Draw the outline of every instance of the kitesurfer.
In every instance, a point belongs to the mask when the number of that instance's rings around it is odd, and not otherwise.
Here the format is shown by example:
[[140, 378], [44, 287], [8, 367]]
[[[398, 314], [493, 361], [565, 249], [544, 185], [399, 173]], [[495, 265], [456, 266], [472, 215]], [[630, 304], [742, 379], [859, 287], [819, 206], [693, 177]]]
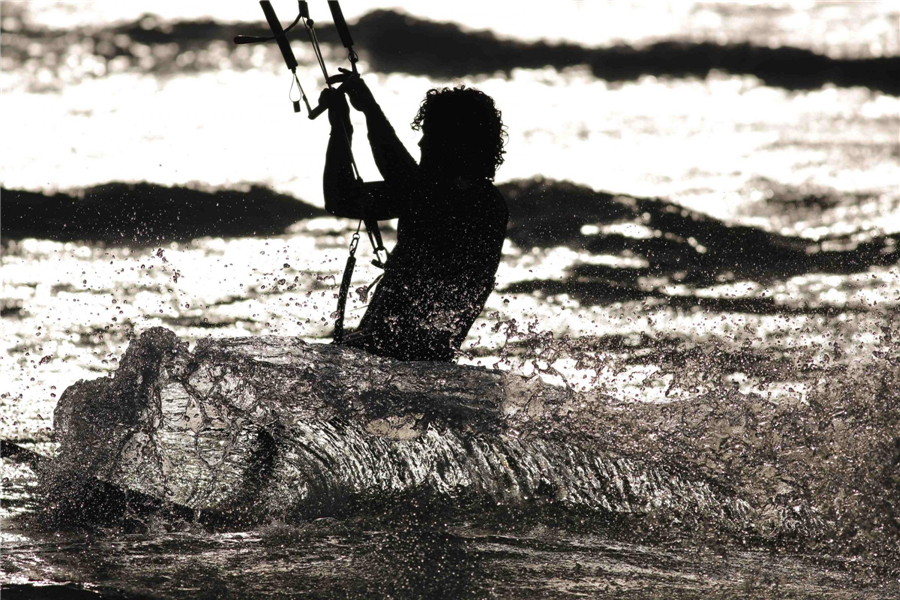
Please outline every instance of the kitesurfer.
[[384, 181], [364, 184], [354, 177], [349, 144], [354, 133], [349, 120], [349, 108], [343, 93], [326, 89], [320, 101], [328, 105], [331, 129], [323, 180], [326, 209], [335, 216], [384, 220], [398, 218], [396, 244], [384, 266], [384, 274], [356, 331], [346, 336], [343, 344], [403, 360], [452, 360], [492, 291], [506, 233], [508, 211], [504, 198], [493, 184], [496, 169], [502, 163], [506, 136], [500, 113], [492, 98], [479, 90], [463, 86], [428, 90], [411, 127], [422, 132], [420, 160], [417, 164], [397, 136], [365, 82], [356, 77], [344, 86], [354, 108], [364, 113], [373, 157]]

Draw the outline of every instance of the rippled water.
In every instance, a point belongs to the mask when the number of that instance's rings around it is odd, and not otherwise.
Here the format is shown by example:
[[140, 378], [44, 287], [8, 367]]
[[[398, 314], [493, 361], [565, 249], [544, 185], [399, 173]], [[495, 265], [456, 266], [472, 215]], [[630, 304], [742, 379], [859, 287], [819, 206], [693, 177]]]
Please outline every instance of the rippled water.
[[[399, 508], [310, 522], [270, 523], [240, 532], [154, 518], [122, 530], [50, 531], [35, 521], [40, 500], [31, 468], [3, 459], [3, 584], [10, 592], [35, 593], [33, 585], [80, 585], [111, 598], [124, 592], [152, 597], [292, 596], [497, 597], [897, 597], [898, 390], [900, 191], [900, 99], [879, 77], [848, 86], [832, 75], [796, 86], [757, 66], [741, 71], [729, 62], [606, 73], [618, 42], [641, 48], [668, 39], [685, 44], [720, 43], [813, 50], [833, 59], [898, 59], [898, 14], [891, 2], [794, 4], [640, 3], [571, 3], [547, 17], [499, 18], [495, 12], [434, 3], [405, 6], [416, 19], [408, 30], [432, 35], [430, 19], [460, 22], [466, 42], [492, 55], [514, 48], [496, 74], [478, 62], [447, 75], [441, 63], [392, 60], [360, 27], [361, 68], [407, 146], [415, 149], [416, 135], [405, 127], [427, 88], [460, 80], [494, 95], [510, 131], [509, 154], [497, 177], [511, 205], [511, 224], [496, 291], [468, 338], [460, 362], [533, 374], [588, 394], [576, 431], [605, 432], [597, 443], [635, 460], [701, 474], [761, 511], [758, 539], [723, 536], [712, 519], [694, 539], [679, 532], [629, 533], [575, 512], [549, 518], [476, 512], [407, 515]], [[351, 223], [324, 217], [307, 218], [272, 236], [186, 236], [128, 244], [100, 234], [85, 241], [32, 221], [28, 235], [9, 235], [29, 218], [9, 200], [24, 189], [46, 198], [58, 190], [100, 198], [111, 182], [150, 182], [150, 198], [237, 189], [260, 185], [320, 207], [325, 122], [293, 117], [287, 97], [290, 82], [274, 48], [231, 48], [229, 36], [260, 26], [257, 3], [163, 3], [151, 19], [130, 3], [3, 3], [2, 89], [4, 120], [3, 336], [0, 436], [52, 455], [51, 414], [61, 392], [76, 380], [106, 375], [116, 368], [130, 339], [153, 325], [169, 327], [184, 340], [269, 334], [326, 342]], [[522, 62], [540, 38], [598, 52], [572, 64]], [[318, 84], [309, 50], [297, 42], [301, 81], [312, 90]], [[360, 2], [346, 13], [385, 26], [396, 22]], [[496, 45], [465, 31], [486, 28], [527, 47]], [[370, 283], [377, 270], [361, 260], [353, 287]], [[358, 158], [367, 179], [376, 173], [360, 135]], [[359, 319], [365, 307], [354, 294], [347, 320]], [[275, 3], [285, 21], [293, 7]]]
[[[228, 593], [243, 597], [406, 597], [511, 598], [515, 597], [706, 598], [758, 597], [763, 598], [889, 598], [891, 593], [863, 587], [846, 573], [841, 561], [816, 560], [759, 552], [702, 549], [687, 551], [613, 542], [600, 535], [579, 535], [543, 528], [499, 532], [470, 525], [435, 527], [428, 524], [392, 525], [387, 529], [352, 522], [317, 521], [299, 528], [276, 524], [254, 532], [221, 534], [183, 532], [174, 534], [126, 535], [89, 540], [79, 537], [30, 538], [25, 546], [30, 556], [29, 573], [57, 580], [62, 572], [75, 581], [127, 581], [131, 593], [157, 597], [219, 598]], [[95, 589], [98, 596], [118, 598], [116, 591], [101, 583]], [[16, 539], [6, 543], [11, 554], [20, 551]], [[16, 572], [8, 574], [10, 581], [21, 581]], [[7, 587], [10, 592], [22, 590], [14, 584]]]

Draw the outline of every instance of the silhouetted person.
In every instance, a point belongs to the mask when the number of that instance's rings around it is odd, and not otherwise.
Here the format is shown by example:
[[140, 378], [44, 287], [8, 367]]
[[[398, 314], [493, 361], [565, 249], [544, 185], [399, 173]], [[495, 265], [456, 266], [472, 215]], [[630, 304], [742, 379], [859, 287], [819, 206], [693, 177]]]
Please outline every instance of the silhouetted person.
[[346, 337], [344, 344], [403, 360], [452, 360], [493, 289], [509, 216], [505, 200], [492, 183], [496, 169], [503, 161], [504, 131], [500, 113], [489, 96], [475, 89], [461, 87], [429, 90], [411, 126], [421, 132], [421, 159], [418, 165], [403, 145], [363, 81], [359, 80], [347, 85], [352, 106], [365, 114], [370, 145], [383, 181], [360, 185], [353, 176], [347, 142], [341, 126], [352, 136], [347, 102], [343, 95], [327, 91], [322, 96], [332, 96], [329, 118], [332, 126], [324, 173], [325, 207], [332, 215], [360, 219], [364, 209], [369, 217], [380, 220], [399, 218], [396, 244], [385, 266], [385, 271], [358, 329]]

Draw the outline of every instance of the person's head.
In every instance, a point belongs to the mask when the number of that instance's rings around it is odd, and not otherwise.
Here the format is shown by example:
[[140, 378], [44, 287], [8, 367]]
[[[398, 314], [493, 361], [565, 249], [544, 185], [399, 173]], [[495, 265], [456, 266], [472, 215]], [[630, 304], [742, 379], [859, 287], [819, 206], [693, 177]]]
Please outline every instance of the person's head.
[[443, 176], [493, 179], [497, 168], [502, 164], [506, 134], [500, 111], [496, 107], [491, 97], [476, 89], [459, 86], [453, 88], [432, 89], [428, 91], [412, 124], [413, 129], [422, 131], [423, 137], [419, 144], [422, 152], [421, 165], [425, 171]]

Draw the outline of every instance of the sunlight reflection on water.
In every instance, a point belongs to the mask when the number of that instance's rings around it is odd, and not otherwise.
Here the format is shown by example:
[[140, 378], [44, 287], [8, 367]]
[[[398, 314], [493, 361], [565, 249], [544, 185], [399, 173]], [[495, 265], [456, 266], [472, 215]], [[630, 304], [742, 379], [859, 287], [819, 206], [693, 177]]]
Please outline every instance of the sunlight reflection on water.
[[[895, 184], [898, 168], [896, 131], [900, 125], [900, 99], [858, 89], [834, 89], [797, 93], [763, 87], [750, 78], [714, 77], [707, 81], [664, 81], [649, 77], [613, 87], [576, 72], [556, 76], [553, 86], [541, 82], [546, 73], [517, 70], [509, 80], [472, 81], [496, 98], [511, 134], [508, 152], [499, 176], [509, 180], [535, 174], [638, 195], [665, 197], [720, 218], [741, 220], [751, 203], [748, 192], [760, 178], [793, 186], [811, 182], [846, 193], [866, 192], [882, 198], [864, 216], [867, 226], [884, 230], [897, 227], [900, 204]], [[174, 78], [164, 83], [147, 76], [118, 75], [65, 88], [61, 96], [20, 93], [6, 95], [3, 102], [11, 111], [38, 112], [43, 118], [12, 120], [5, 134], [15, 152], [5, 151], [6, 186], [16, 188], [68, 189], [116, 180], [234, 187], [248, 182], [261, 183], [321, 206], [321, 178], [326, 122], [289, 121], [289, 107], [278, 93], [281, 73], [227, 71]], [[414, 114], [420, 97], [434, 82], [396, 74], [389, 77], [368, 76], [406, 147], [416, 148], [419, 135], [402, 125]], [[362, 152], [365, 136], [357, 135], [359, 164], [365, 179], [378, 179], [370, 153]], [[843, 231], [847, 215], [837, 215], [832, 230], [817, 229], [816, 236]], [[828, 151], [814, 147], [824, 136], [828, 138]], [[364, 124], [354, 112], [354, 126], [364, 132]]]

